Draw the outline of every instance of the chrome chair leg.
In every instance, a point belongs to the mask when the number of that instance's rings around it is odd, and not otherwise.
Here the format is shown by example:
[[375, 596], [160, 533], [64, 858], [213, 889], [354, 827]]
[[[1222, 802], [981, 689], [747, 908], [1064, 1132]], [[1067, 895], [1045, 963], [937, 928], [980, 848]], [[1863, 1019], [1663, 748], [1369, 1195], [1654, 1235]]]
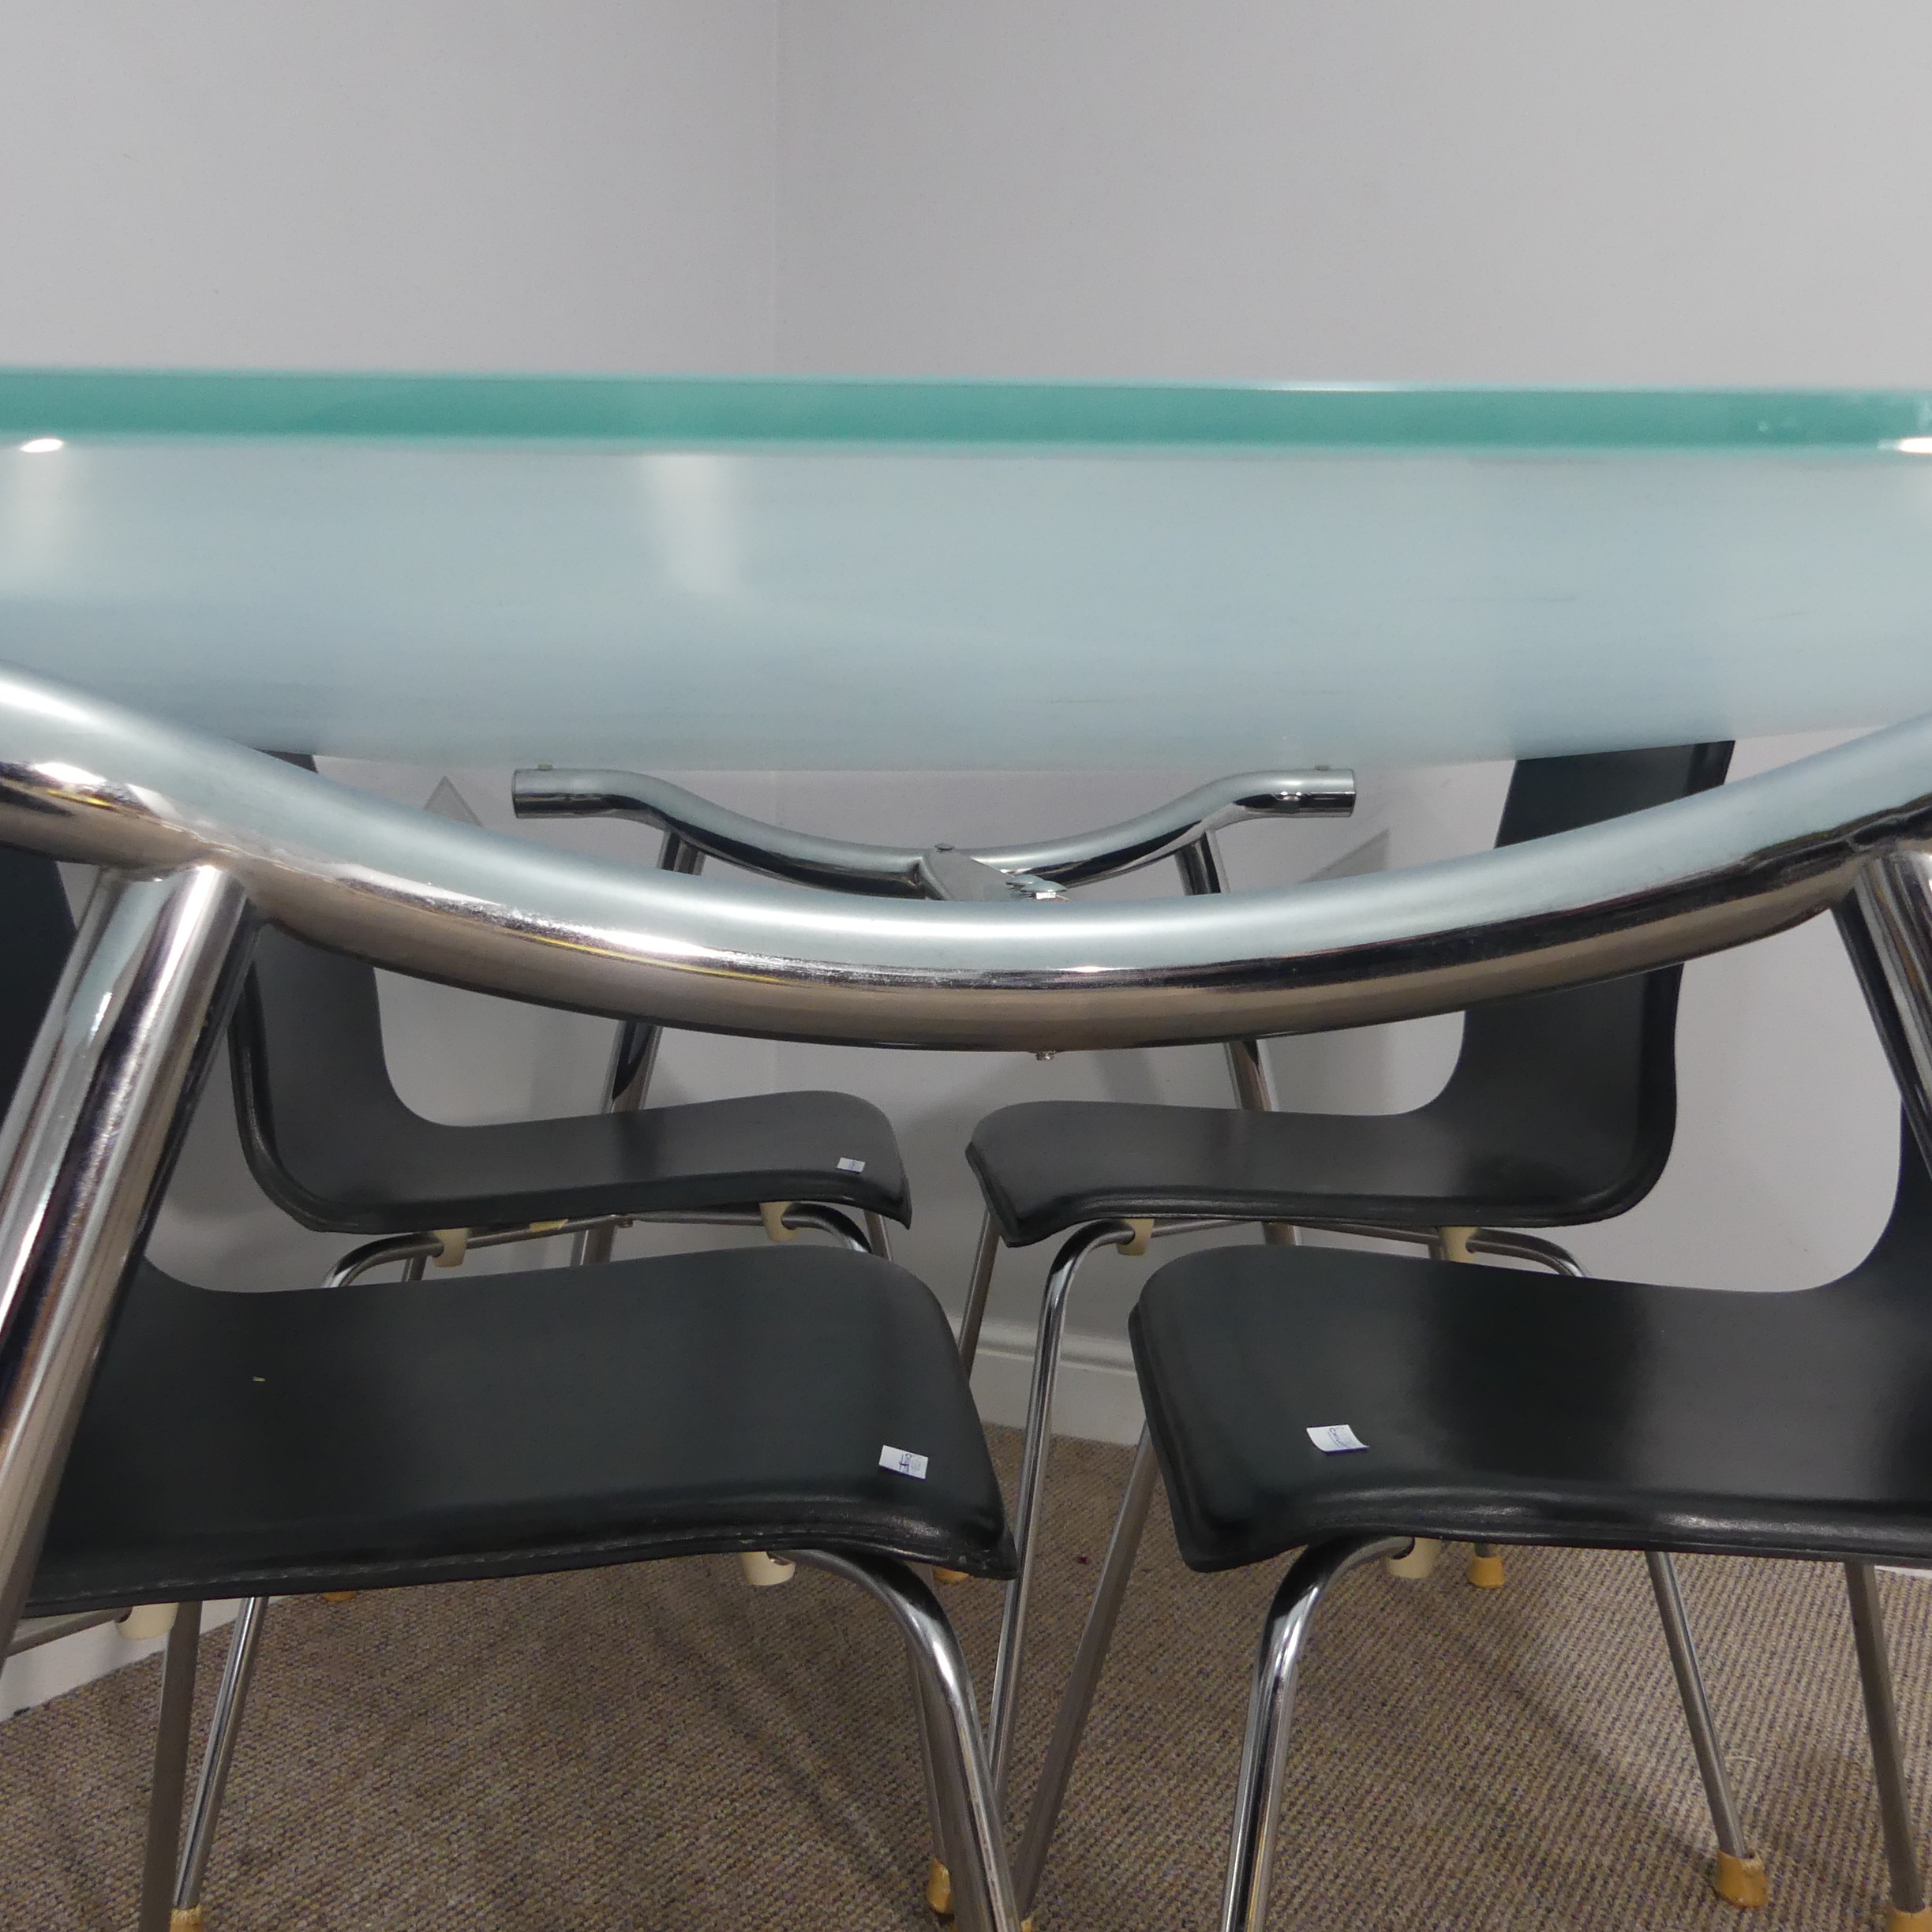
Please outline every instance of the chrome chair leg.
[[875, 1211], [868, 1209], [863, 1211], [871, 1252], [878, 1257], [889, 1260], [893, 1259], [887, 1227], [883, 1218]]
[[178, 1604], [165, 1649], [147, 1821], [137, 1921], [138, 1932], [170, 1932], [184, 1802], [202, 1608], [199, 1601]]
[[1844, 1567], [1891, 1883], [1892, 1900], [1887, 1932], [1915, 1932], [1932, 1926], [1914, 1834], [1900, 1743], [1893, 1683], [1874, 1571], [1870, 1562], [1848, 1562]]
[[1015, 1861], [1014, 1879], [1017, 1906], [1023, 1915], [1031, 1915], [1037, 1898], [1057, 1822], [1105, 1663], [1152, 1500], [1158, 1473], [1149, 1432], [1141, 1432], [1091, 1605], [1060, 1705]]
[[239, 1609], [213, 1708], [174, 1889], [173, 1932], [200, 1932], [202, 1919], [200, 1900], [212, 1842], [225, 1795], [242, 1720], [252, 1681], [269, 1599], [260, 1597], [244, 1601]]
[[1668, 1552], [1646, 1551], [1646, 1560], [1681, 1702], [1719, 1848], [1710, 1876], [1713, 1889], [1728, 1903], [1749, 1910], [1764, 1905], [1769, 1894], [1763, 1861], [1752, 1849], [1738, 1815], [1713, 1714], [1708, 1699], [1674, 1562]]
[[950, 1847], [955, 1909], [969, 1932], [976, 1922], [984, 1932], [1022, 1932], [1014, 1900], [1000, 1813], [987, 1761], [973, 1687], [963, 1653], [938, 1601], [923, 1581], [904, 1563], [852, 1552], [819, 1550], [792, 1552], [798, 1561], [845, 1578], [867, 1590], [893, 1615], [931, 1699], [933, 1763], [941, 1795], [964, 1825], [959, 1841]]
[[984, 1215], [968, 1293], [963, 1314], [958, 1344], [961, 1357], [969, 1376], [974, 1363], [1000, 1240], [997, 1223], [990, 1211]]
[[1221, 1932], [1264, 1932], [1296, 1681], [1314, 1612], [1327, 1589], [1347, 1571], [1374, 1557], [1398, 1552], [1409, 1539], [1357, 1534], [1312, 1546], [1292, 1564], [1273, 1599], [1263, 1633], [1251, 1693], [1237, 1788], [1235, 1818], [1220, 1923]]
[[1046, 1478], [1050, 1451], [1050, 1414], [1069, 1292], [1082, 1261], [1097, 1246], [1129, 1245], [1143, 1238], [1140, 1231], [1123, 1220], [1094, 1222], [1069, 1237], [1057, 1254], [1042, 1301], [1013, 1530], [1019, 1560], [1018, 1575], [1007, 1586], [992, 1684], [989, 1751], [995, 1788], [1004, 1793], [1017, 1711], [1030, 1598], [1039, 1542]]
[[925, 1897], [928, 1907], [938, 1918], [952, 1916], [950, 1868], [957, 1832], [942, 1791], [935, 1762], [934, 1739], [942, 1725], [936, 1722], [923, 1676], [908, 1653], [907, 1664], [916, 1723], [918, 1745], [932, 1847], [925, 1881]]

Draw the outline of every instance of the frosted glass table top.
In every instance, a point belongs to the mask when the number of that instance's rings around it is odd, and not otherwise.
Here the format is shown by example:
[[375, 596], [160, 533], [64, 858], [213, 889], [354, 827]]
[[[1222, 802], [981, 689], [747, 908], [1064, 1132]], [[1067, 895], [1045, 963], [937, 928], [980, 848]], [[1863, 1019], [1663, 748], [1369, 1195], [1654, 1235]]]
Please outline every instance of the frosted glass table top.
[[1932, 393], [1620, 392], [622, 378], [494, 378], [0, 372], [0, 658], [253, 744], [346, 755], [671, 768], [1219, 768], [1500, 757], [1889, 721], [1932, 710]]

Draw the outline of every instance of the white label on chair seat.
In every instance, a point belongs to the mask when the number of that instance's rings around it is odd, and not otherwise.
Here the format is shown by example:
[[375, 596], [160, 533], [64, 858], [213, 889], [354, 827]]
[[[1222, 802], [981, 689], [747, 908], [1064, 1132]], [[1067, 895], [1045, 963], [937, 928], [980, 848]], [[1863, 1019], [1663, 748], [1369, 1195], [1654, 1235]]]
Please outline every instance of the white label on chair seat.
[[879, 1459], [879, 1467], [919, 1480], [926, 1479], [928, 1465], [928, 1456], [888, 1445], [882, 1446]]
[[864, 1160], [852, 1157], [841, 1157], [835, 1163], [838, 1170], [844, 1173], [857, 1174], [863, 1172], [867, 1164]]
[[1306, 1431], [1309, 1439], [1316, 1447], [1325, 1454], [1336, 1454], [1366, 1449], [1368, 1446], [1347, 1424], [1311, 1426]]

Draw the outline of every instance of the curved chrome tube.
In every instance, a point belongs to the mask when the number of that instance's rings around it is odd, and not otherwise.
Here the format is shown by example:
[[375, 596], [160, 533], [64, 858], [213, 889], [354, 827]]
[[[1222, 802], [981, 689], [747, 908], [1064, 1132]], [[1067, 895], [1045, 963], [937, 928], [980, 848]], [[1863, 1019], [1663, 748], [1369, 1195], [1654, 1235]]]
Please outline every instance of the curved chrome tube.
[[1613, 976], [1757, 938], [1833, 905], [1868, 859], [1892, 845], [1932, 839], [1932, 717], [1896, 726], [1763, 776], [1593, 827], [1405, 871], [1319, 881], [1283, 891], [1121, 904], [906, 904], [634, 869], [535, 845], [375, 799], [266, 757], [21, 673], [0, 672], [0, 840], [66, 858], [138, 870], [212, 863], [234, 873], [262, 915], [304, 938], [406, 972], [511, 997], [686, 1028], [834, 1042], [984, 1049], [1079, 1049], [1204, 1041], [1346, 1026], [1464, 1007], [1490, 998]]
[[[512, 781], [512, 806], [519, 818], [613, 817], [654, 826], [710, 856], [776, 879], [861, 896], [938, 897], [923, 876], [921, 851], [822, 837], [781, 827], [732, 811], [665, 780], [621, 770], [535, 768], [517, 770]], [[965, 856], [999, 873], [1032, 874], [1062, 886], [1088, 883], [1133, 871], [1168, 857], [1215, 830], [1250, 816], [1349, 815], [1357, 796], [1352, 773], [1320, 769], [1303, 772], [1246, 773], [1215, 780], [1133, 819], [1090, 833], [1024, 847], [970, 849]]]

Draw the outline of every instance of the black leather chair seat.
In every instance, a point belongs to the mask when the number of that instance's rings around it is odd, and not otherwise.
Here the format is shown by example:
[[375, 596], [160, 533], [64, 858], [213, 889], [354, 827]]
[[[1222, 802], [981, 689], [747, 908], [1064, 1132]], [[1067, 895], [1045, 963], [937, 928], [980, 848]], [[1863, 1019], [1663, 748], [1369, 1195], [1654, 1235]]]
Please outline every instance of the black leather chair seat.
[[[1133, 1348], [1184, 1559], [1201, 1571], [1249, 1564], [1331, 1533], [1361, 1530], [1463, 1539], [1821, 1558], [1932, 1560], [1932, 1288], [1923, 1245], [1889, 1240], [1861, 1268], [1830, 1286], [1788, 1294], [1695, 1291], [1612, 1281], [1563, 1281], [1500, 1268], [1318, 1249], [1234, 1249], [1195, 1253], [1162, 1267], [1149, 1282], [1131, 1324]], [[1339, 1423], [1353, 1428], [1365, 1450], [1324, 1454], [1305, 1431]]]
[[540, 1121], [463, 1126], [432, 1122], [397, 1107], [369, 1110], [355, 1131], [309, 1133], [307, 1121], [290, 1125], [279, 1138], [279, 1170], [256, 1170], [279, 1204], [309, 1226], [376, 1236], [437, 1227], [475, 1227], [566, 1217], [721, 1208], [776, 1200], [803, 1200], [870, 1210], [904, 1223], [910, 1218], [908, 1181], [889, 1121], [875, 1106], [835, 1091], [798, 1091]]
[[[547, 1272], [280, 1294], [207, 1292], [143, 1267], [120, 1312], [65, 1474], [33, 1593], [35, 1613], [115, 1604], [405, 1584], [575, 1567], [707, 1551], [841, 1546], [1004, 1576], [1013, 1564], [999, 1491], [947, 1320], [923, 1284], [889, 1263], [837, 1249], [758, 1247]], [[880, 1466], [887, 1447], [927, 1458], [923, 1481]]]
[[1383, 1225], [1424, 1226], [1489, 1223], [1518, 1227], [1565, 1225], [1589, 1219], [1605, 1172], [1622, 1173], [1623, 1148], [1577, 1110], [1549, 1109], [1547, 1120], [1507, 1120], [1508, 1133], [1482, 1138], [1458, 1113], [1434, 1105], [1394, 1115], [1265, 1114], [1130, 1103], [1023, 1103], [991, 1114], [976, 1127], [967, 1154], [1007, 1245], [1023, 1246], [1087, 1222], [1123, 1215], [1212, 1215], [1290, 1221], [1365, 1220]]

